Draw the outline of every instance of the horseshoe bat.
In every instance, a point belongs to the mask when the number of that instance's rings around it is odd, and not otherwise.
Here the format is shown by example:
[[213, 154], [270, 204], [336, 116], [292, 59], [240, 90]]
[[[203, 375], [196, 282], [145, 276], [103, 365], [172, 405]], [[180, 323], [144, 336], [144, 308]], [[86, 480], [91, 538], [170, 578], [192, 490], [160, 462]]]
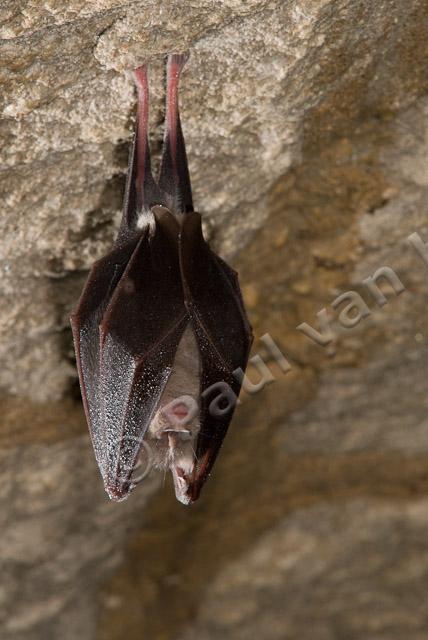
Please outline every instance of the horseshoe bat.
[[138, 97], [136, 129], [130, 155], [122, 218], [117, 239], [110, 252], [94, 264], [71, 320], [82, 399], [96, 458], [107, 493], [112, 500], [125, 499], [137, 483], [134, 473], [145, 454], [149, 455], [152, 467], [172, 471], [177, 499], [186, 505], [195, 501], [209, 475], [227, 431], [238, 396], [252, 341], [252, 332], [246, 316], [236, 273], [210, 249], [202, 234], [201, 217], [193, 208], [192, 193], [178, 105], [179, 76], [187, 59], [186, 55], [170, 54], [167, 63], [165, 131], [159, 177], [156, 182], [152, 176], [148, 138], [148, 113], [149, 97], [146, 65], [134, 71]]

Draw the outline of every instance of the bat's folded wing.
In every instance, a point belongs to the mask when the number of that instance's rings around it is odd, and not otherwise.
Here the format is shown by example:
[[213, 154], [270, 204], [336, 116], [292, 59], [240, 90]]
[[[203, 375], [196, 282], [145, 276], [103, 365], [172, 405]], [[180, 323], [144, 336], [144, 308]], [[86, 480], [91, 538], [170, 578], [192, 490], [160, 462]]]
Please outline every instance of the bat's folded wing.
[[100, 346], [99, 339], [99, 326], [110, 299], [120, 279], [124, 272], [137, 243], [137, 239], [115, 248], [108, 254], [94, 264], [90, 272], [85, 286], [76, 308], [71, 317], [71, 324], [72, 328], [83, 403], [97, 462], [103, 474], [104, 460], [104, 432], [100, 412], [99, 379]]
[[201, 430], [198, 438], [196, 454], [197, 458], [188, 498], [195, 500], [211, 469], [220, 448], [233, 414], [233, 403], [223, 409], [216, 403], [212, 404], [214, 398], [226, 389], [232, 390], [229, 396], [238, 396], [241, 384], [235, 370], [245, 370], [252, 341], [252, 331], [245, 314], [236, 272], [211, 251], [202, 234], [200, 216], [196, 213], [186, 214], [180, 237], [180, 261], [185, 303], [195, 332], [201, 355], [201, 410], [200, 414]]
[[137, 459], [146, 430], [156, 410], [170, 374], [178, 344], [188, 322], [188, 316], [184, 305], [178, 257], [178, 224], [170, 213], [165, 210], [163, 214], [158, 216], [154, 234], [142, 237], [117, 285], [100, 324], [100, 406], [105, 433], [105, 464], [104, 483], [111, 498], [118, 499], [125, 497], [132, 488], [131, 473]]

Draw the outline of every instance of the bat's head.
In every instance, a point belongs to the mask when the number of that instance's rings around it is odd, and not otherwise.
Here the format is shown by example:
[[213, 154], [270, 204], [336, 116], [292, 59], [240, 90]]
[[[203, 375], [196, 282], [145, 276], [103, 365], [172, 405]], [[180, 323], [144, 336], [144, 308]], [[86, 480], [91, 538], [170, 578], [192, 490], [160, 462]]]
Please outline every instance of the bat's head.
[[146, 446], [150, 448], [153, 466], [161, 470], [171, 470], [173, 476], [176, 495], [177, 499], [186, 504], [190, 502], [188, 495], [190, 479], [194, 471], [196, 442], [200, 429], [200, 411], [199, 404], [200, 382], [200, 362], [199, 351], [194, 333], [189, 324], [184, 332], [179, 344], [169, 379], [160, 400], [159, 406], [147, 430], [144, 442]]

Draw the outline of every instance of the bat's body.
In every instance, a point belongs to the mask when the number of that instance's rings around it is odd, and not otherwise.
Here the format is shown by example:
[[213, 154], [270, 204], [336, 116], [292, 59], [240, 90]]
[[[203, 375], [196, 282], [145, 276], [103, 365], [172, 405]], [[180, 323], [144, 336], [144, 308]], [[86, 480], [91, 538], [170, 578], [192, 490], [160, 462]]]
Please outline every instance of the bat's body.
[[148, 86], [145, 66], [135, 71], [138, 94], [137, 127], [131, 154], [122, 221], [117, 241], [111, 252], [94, 265], [75, 312], [71, 318], [83, 401], [96, 457], [108, 493], [112, 499], [125, 499], [134, 486], [133, 473], [143, 446], [150, 449], [155, 467], [172, 470], [177, 498], [186, 504], [196, 500], [214, 462], [232, 417], [234, 402], [225, 407], [223, 393], [236, 399], [239, 392], [241, 376], [235, 370], [245, 370], [252, 339], [251, 329], [246, 318], [236, 273], [211, 251], [202, 236], [200, 216], [194, 210], [184, 142], [178, 110], [178, 81], [185, 57], [171, 54], [168, 59], [166, 125], [159, 181], [155, 182], [151, 173], [147, 131], [148, 117]]

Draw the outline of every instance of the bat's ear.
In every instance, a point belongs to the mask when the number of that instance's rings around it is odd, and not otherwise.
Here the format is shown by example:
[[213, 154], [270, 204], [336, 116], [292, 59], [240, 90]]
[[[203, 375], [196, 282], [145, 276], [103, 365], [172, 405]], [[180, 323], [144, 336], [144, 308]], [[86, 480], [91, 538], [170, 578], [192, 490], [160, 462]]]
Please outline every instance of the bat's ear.
[[175, 211], [184, 213], [193, 211], [192, 193], [187, 161], [184, 139], [181, 126], [178, 103], [178, 90], [180, 74], [188, 58], [188, 54], [172, 54], [168, 56], [167, 67], [166, 119], [163, 151], [159, 181], [159, 187], [167, 202], [172, 201]]

